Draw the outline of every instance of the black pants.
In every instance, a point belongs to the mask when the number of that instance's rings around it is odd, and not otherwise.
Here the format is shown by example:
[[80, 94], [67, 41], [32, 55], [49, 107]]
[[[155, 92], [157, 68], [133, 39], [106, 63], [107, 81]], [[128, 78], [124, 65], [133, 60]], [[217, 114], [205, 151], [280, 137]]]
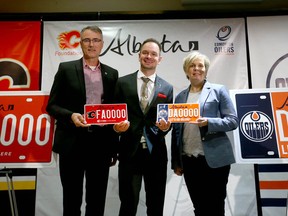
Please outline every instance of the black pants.
[[218, 168], [210, 168], [208, 165], [204, 156], [193, 157], [183, 156], [183, 163], [184, 177], [187, 188], [191, 199], [194, 206], [194, 210], [195, 216], [225, 216], [225, 208], [226, 188], [228, 180], [230, 169], [230, 165]]
[[147, 216], [163, 216], [163, 209], [164, 205], [166, 184], [167, 172], [167, 161], [157, 161], [157, 157], [154, 157], [150, 154], [148, 149], [143, 149], [139, 148], [139, 150], [133, 162], [119, 161], [119, 194], [121, 202], [119, 216], [135, 216], [137, 212], [137, 209], [139, 201], [139, 196], [141, 188], [142, 179], [143, 177], [144, 183], [146, 196]]
[[[100, 143], [96, 143], [97, 138], [95, 134], [91, 133], [87, 133], [86, 137], [82, 141], [83, 148], [82, 150], [74, 151], [70, 154], [60, 155], [59, 160], [60, 175], [63, 191], [63, 216], [81, 216], [81, 211], [80, 211], [82, 203], [84, 176], [85, 178], [86, 184], [84, 188], [86, 189], [85, 194], [86, 207], [85, 208], [85, 216], [103, 216], [105, 207], [106, 195], [108, 181], [110, 160], [107, 154], [100, 149], [97, 152], [95, 145], [101, 145]], [[93, 146], [93, 149], [87, 146]], [[92, 137], [94, 141], [91, 143]]]

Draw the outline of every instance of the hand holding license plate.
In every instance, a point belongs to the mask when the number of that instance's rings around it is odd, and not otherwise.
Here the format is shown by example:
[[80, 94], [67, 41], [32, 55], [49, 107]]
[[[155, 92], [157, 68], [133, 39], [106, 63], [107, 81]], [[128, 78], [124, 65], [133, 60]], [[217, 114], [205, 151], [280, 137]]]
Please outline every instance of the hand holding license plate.
[[94, 125], [113, 124], [118, 123], [120, 122], [128, 119], [127, 110], [127, 104], [88, 104], [84, 105], [84, 117], [88, 125], [89, 124]]
[[164, 119], [167, 121], [171, 121], [169, 122], [174, 123], [194, 122], [200, 117], [199, 103], [191, 103], [193, 104], [185, 103], [181, 103], [177, 104], [158, 104], [157, 109], [157, 120], [155, 121], [161, 121], [159, 120]]

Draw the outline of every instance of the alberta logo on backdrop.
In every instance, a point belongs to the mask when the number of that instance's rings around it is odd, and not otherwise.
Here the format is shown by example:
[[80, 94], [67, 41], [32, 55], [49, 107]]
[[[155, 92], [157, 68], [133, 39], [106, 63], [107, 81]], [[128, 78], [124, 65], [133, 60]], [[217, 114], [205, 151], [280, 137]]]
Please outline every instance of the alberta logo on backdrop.
[[[109, 51], [117, 54], [122, 57], [126, 51], [130, 55], [136, 54], [139, 52], [142, 41], [138, 40], [136, 35], [132, 36], [132, 34], [125, 35], [122, 28], [115, 28], [115, 32], [113, 37], [111, 40], [103, 50], [101, 56], [105, 55]], [[80, 32], [76, 30], [72, 30], [70, 31], [63, 31], [59, 33], [56, 39], [58, 43], [58, 50], [55, 50], [55, 56], [82, 56], [82, 52], [80, 48]], [[181, 42], [179, 40], [173, 41], [169, 39], [169, 35], [163, 33], [162, 38], [157, 38], [160, 43], [161, 43], [162, 47], [162, 52], [164, 53], [173, 52], [171, 53], [180, 52], [188, 53], [193, 50], [199, 50], [199, 41], [192, 40]], [[105, 31], [102, 32], [105, 34]]]

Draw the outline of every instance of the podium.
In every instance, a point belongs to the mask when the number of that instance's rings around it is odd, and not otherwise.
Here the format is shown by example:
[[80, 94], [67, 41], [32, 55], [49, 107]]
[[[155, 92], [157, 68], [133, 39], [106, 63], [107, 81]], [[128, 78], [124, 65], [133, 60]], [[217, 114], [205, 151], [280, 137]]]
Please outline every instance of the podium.
[[3, 175], [6, 176], [7, 185], [8, 189], [9, 198], [11, 210], [11, 215], [14, 216], [18, 216], [18, 211], [16, 199], [13, 183], [12, 174], [12, 170], [7, 169], [5, 168], [6, 169], [1, 169], [0, 172], [0, 176], [2, 176], [1, 174], [5, 174]]

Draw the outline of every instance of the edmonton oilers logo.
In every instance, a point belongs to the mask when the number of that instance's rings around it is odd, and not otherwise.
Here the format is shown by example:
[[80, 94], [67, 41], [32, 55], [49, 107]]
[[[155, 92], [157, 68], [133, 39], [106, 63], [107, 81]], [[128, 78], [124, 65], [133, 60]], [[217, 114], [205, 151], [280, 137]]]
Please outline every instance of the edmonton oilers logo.
[[223, 41], [224, 41], [228, 40], [232, 30], [230, 26], [224, 26], [220, 28], [217, 33], [216, 38], [218, 38], [218, 40]]
[[266, 140], [270, 137], [273, 132], [273, 125], [272, 121], [269, 117], [269, 116], [264, 113], [260, 111], [251, 111], [247, 113], [241, 118], [240, 125], [240, 129], [243, 135], [248, 139], [254, 142], [262, 142]]

